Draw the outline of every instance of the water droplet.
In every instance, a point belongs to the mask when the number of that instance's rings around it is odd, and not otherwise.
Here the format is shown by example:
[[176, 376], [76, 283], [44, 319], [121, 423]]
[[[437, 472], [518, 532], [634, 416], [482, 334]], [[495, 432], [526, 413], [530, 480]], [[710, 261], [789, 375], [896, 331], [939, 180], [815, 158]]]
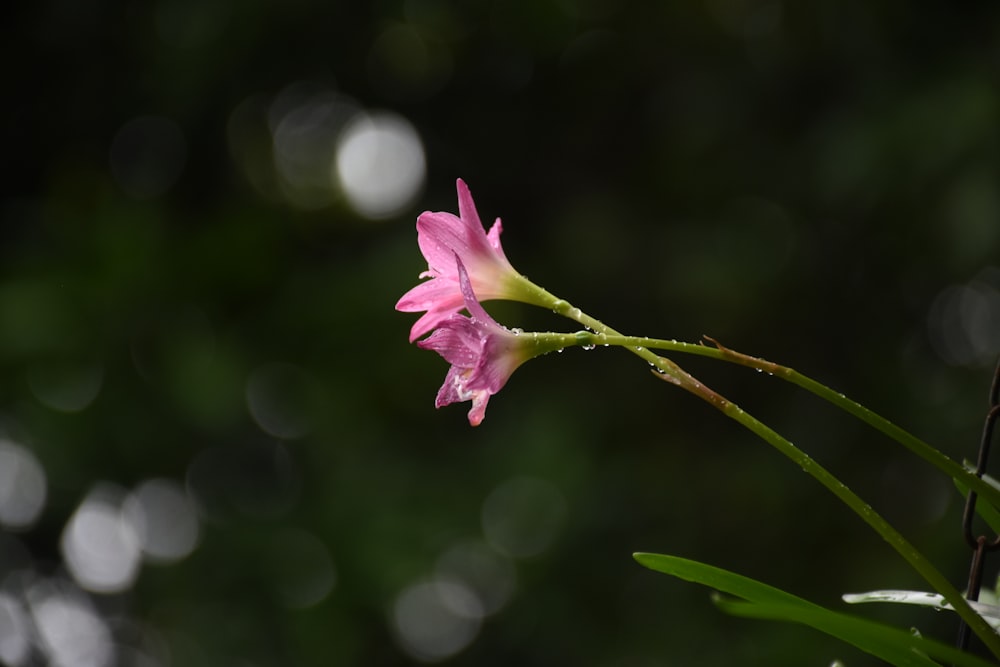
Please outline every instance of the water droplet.
[[589, 345], [585, 345], [581, 346], [583, 350], [591, 350], [595, 349], [596, 345], [592, 344], [587, 344]]
[[518, 336], [524, 333], [523, 329], [519, 328], [514, 328], [510, 331], [516, 336]]

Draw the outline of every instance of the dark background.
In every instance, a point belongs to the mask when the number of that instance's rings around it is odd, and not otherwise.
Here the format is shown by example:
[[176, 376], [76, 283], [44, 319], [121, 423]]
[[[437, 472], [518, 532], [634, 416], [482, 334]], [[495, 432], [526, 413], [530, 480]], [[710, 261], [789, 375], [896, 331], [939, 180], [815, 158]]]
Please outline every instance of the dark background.
[[[412, 223], [422, 209], [455, 211], [454, 178], [468, 181], [484, 221], [503, 217], [505, 250], [520, 272], [622, 331], [695, 342], [705, 333], [739, 350], [791, 365], [869, 406], [957, 459], [973, 458], [1000, 341], [1000, 10], [995, 3], [785, 3], [765, 0], [641, 3], [616, 0], [292, 2], [163, 0], [147, 3], [56, 0], [8, 8], [4, 41], [4, 190], [0, 252], [0, 434], [7, 450], [0, 510], [32, 495], [23, 470], [45, 471], [45, 506], [0, 534], [0, 634], [24, 650], [0, 656], [16, 666], [42, 664], [53, 643], [20, 641], [45, 624], [39, 599], [73, 601], [119, 665], [404, 665], [441, 657], [456, 665], [596, 665], [600, 666], [874, 664], [868, 657], [806, 628], [731, 619], [714, 610], [705, 589], [642, 570], [629, 555], [638, 550], [669, 553], [724, 566], [840, 610], [840, 593], [924, 585], [892, 551], [807, 476], [711, 408], [651, 377], [644, 363], [624, 352], [571, 350], [526, 364], [492, 401], [482, 427], [468, 427], [465, 406], [432, 409], [446, 364], [406, 342], [413, 316], [392, 309], [423, 268]], [[958, 526], [961, 500], [948, 482], [885, 438], [790, 386], [735, 366], [677, 357], [683, 366], [802, 446], [877, 507], [961, 587], [968, 557]], [[198, 540], [160, 564], [147, 562], [102, 593], [67, 566], [68, 527], [86, 506], [116, 517], [151, 479], [197, 510]], [[365, 111], [405, 119], [419, 136], [426, 163], [421, 188], [377, 220], [355, 208], [328, 168], [351, 117]], [[922, 610], [850, 609], [951, 641], [955, 619]], [[575, 330], [553, 315], [510, 304], [486, 305], [508, 327]], [[164, 510], [166, 534], [195, 515]], [[79, 654], [65, 664], [108, 664]]]

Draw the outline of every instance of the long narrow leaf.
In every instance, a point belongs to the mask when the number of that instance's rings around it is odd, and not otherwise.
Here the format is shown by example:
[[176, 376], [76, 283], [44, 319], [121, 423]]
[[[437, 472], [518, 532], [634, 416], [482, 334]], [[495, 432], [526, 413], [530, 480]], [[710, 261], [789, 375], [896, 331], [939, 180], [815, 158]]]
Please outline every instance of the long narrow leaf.
[[732, 599], [724, 599], [717, 596], [715, 603], [725, 612], [742, 617], [791, 622], [805, 625], [835, 637], [892, 664], [902, 667], [927, 667], [940, 664], [930, 658], [937, 658], [957, 667], [986, 667], [994, 664], [941, 642], [914, 635], [907, 631], [865, 619], [825, 609], [804, 609], [787, 605], [761, 604]]
[[699, 562], [674, 556], [641, 552], [633, 554], [634, 559], [640, 564], [652, 570], [704, 585], [719, 591], [745, 599], [751, 602], [796, 605], [803, 607], [821, 609], [822, 607], [777, 588], [735, 573]]
[[653, 570], [707, 586], [743, 600], [717, 597], [715, 602], [724, 610], [738, 616], [797, 622], [830, 635], [891, 663], [905, 667], [928, 667], [937, 664], [931, 658], [941, 659], [959, 667], [988, 667], [992, 663], [937, 641], [916, 636], [906, 631], [869, 620], [830, 610], [766, 584], [722, 569], [678, 557], [638, 552], [634, 557], [642, 565]]
[[[995, 534], [1000, 534], [1000, 511], [987, 499], [981, 496], [977, 498], [975, 511], [984, 521]], [[968, 492], [968, 486], [958, 479], [952, 479], [959, 491], [963, 496], [967, 496]], [[998, 484], [996, 480], [988, 475], [985, 475], [981, 478], [992, 487], [996, 488]]]

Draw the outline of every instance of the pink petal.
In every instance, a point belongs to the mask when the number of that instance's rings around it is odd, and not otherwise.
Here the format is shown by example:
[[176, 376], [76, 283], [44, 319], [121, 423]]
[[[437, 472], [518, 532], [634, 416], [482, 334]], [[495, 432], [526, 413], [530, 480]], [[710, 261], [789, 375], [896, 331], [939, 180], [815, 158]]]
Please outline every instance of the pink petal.
[[476, 426], [480, 425], [484, 418], [490, 395], [487, 391], [478, 391], [473, 394], [472, 401], [472, 406], [468, 414], [469, 425]]
[[460, 177], [456, 182], [458, 198], [459, 214], [469, 227], [473, 226], [483, 229], [473, 198], [470, 191], [465, 182]]
[[461, 219], [447, 212], [424, 212], [417, 218], [418, 245], [429, 266], [429, 274], [454, 278], [453, 253], [458, 252], [464, 255], [471, 252], [468, 237]]
[[426, 310], [439, 309], [457, 310], [464, 305], [464, 301], [460, 293], [456, 291], [454, 281], [443, 278], [434, 278], [418, 284], [403, 295], [396, 304], [395, 309], [402, 312], [418, 312]]
[[458, 305], [451, 309], [442, 309], [436, 308], [428, 311], [419, 317], [417, 321], [412, 325], [409, 340], [409, 342], [413, 342], [439, 326], [441, 322], [456, 314], [462, 305]]
[[463, 371], [452, 366], [447, 373], [444, 382], [438, 392], [435, 399], [435, 407], [440, 408], [447, 405], [468, 400], [468, 396], [464, 397], [457, 391], [460, 380], [459, 374]]
[[489, 316], [477, 299], [472, 286], [471, 281], [465, 267], [460, 258], [456, 255], [454, 259], [456, 263], [460, 287], [466, 309], [468, 310], [472, 317], [487, 325], [500, 330], [507, 331]]
[[480, 353], [477, 365], [465, 382], [466, 389], [470, 391], [477, 391], [484, 390], [494, 394], [500, 391], [520, 364], [522, 360], [515, 357], [511, 351], [506, 349], [506, 341], [500, 336], [489, 336], [486, 341]]
[[418, 347], [437, 352], [451, 365], [467, 369], [473, 368], [479, 360], [482, 347], [480, 328], [472, 321], [460, 315], [453, 315], [439, 325], [439, 326], [428, 338], [417, 343]]
[[425, 313], [412, 325], [409, 337], [409, 342], [413, 342], [420, 338], [437, 327], [442, 320], [455, 313], [442, 313], [434, 311], [430, 311]]
[[490, 245], [497, 254], [506, 262], [508, 261], [502, 248], [500, 240], [500, 236], [502, 232], [502, 228], [501, 219], [498, 217], [487, 234], [487, 239]]
[[460, 217], [444, 212], [424, 212], [417, 218], [418, 244], [429, 265], [430, 274], [455, 278], [454, 268], [449, 254], [456, 253], [462, 257], [475, 280], [479, 284], [495, 282], [499, 273], [514, 272], [500, 245], [500, 234], [503, 226], [495, 223], [487, 235], [480, 220], [470, 193], [463, 180], [457, 179]]

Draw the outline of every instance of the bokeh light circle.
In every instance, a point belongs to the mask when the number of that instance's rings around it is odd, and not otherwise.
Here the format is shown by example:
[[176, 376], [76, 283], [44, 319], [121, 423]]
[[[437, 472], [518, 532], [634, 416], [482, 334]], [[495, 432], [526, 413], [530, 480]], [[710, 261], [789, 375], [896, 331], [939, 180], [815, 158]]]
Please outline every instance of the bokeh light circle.
[[317, 536], [303, 530], [290, 528], [282, 531], [272, 540], [270, 563], [273, 569], [272, 580], [279, 598], [284, 605], [292, 609], [304, 609], [318, 604], [328, 596], [335, 586], [337, 575], [328, 547]]
[[47, 492], [47, 484], [44, 470], [33, 453], [21, 446], [12, 442], [0, 439], [0, 526], [12, 530], [26, 529], [35, 523], [45, 503]]
[[283, 196], [296, 207], [308, 210], [315, 210], [332, 204], [335, 198], [335, 187], [329, 176], [330, 165], [334, 158], [337, 139], [345, 124], [357, 113], [358, 107], [352, 100], [324, 87], [302, 83], [289, 86], [271, 103], [268, 115], [272, 130], [274, 162]]
[[566, 506], [562, 494], [550, 483], [544, 480], [524, 476], [510, 479], [494, 489], [484, 502], [481, 515], [484, 534], [490, 545], [501, 553], [514, 558], [526, 558], [538, 555], [549, 547], [557, 535], [565, 518]]
[[186, 557], [195, 549], [199, 538], [199, 523], [195, 504], [180, 485], [167, 479], [151, 479], [140, 484], [126, 500], [123, 506], [124, 516], [134, 531], [144, 556], [147, 560], [160, 563], [171, 563]]
[[0, 664], [16, 667], [27, 664], [32, 649], [30, 624], [24, 609], [19, 600], [4, 592], [0, 592]]
[[99, 484], [85, 497], [65, 527], [61, 537], [60, 545], [65, 563], [75, 581], [84, 589], [98, 593], [118, 593], [130, 588], [138, 575], [140, 563], [140, 541], [132, 525], [124, 516], [122, 510], [122, 493], [109, 484]]
[[941, 291], [933, 302], [928, 314], [928, 331], [931, 342], [941, 358], [951, 365], [991, 367], [1000, 351], [1000, 269], [989, 267], [981, 272], [979, 276], [966, 284], [952, 285]]
[[247, 382], [246, 391], [247, 404], [251, 415], [260, 428], [270, 435], [285, 439], [296, 439], [309, 434], [313, 428], [313, 409], [318, 393], [318, 388], [312, 376], [298, 366], [285, 363], [274, 363], [259, 367], [252, 372]]
[[370, 219], [385, 219], [399, 214], [411, 205], [422, 189], [426, 173], [425, 155], [422, 141], [413, 125], [398, 114], [384, 112], [358, 113], [344, 128], [338, 141], [334, 166], [335, 175], [350, 206], [359, 214]]
[[435, 571], [440, 579], [463, 582], [476, 596], [484, 614], [494, 614], [504, 607], [512, 596], [516, 588], [516, 571], [512, 562], [481, 540], [471, 540], [453, 544], [438, 558]]
[[115, 663], [114, 647], [110, 629], [88, 599], [77, 590], [49, 581], [41, 581], [33, 586], [28, 593], [31, 614], [38, 637], [39, 648], [47, 655], [49, 664], [59, 667], [109, 667]]
[[483, 611], [474, 593], [461, 583], [437, 579], [414, 583], [402, 591], [397, 598], [392, 609], [392, 628], [398, 644], [406, 653], [423, 662], [438, 662], [459, 653], [474, 641], [480, 627]]
[[98, 394], [102, 385], [104, 371], [101, 363], [73, 362], [71, 363], [57, 363], [35, 364], [29, 367], [27, 373], [28, 385], [35, 397], [42, 403], [53, 410], [71, 413], [81, 411], [91, 404]]

